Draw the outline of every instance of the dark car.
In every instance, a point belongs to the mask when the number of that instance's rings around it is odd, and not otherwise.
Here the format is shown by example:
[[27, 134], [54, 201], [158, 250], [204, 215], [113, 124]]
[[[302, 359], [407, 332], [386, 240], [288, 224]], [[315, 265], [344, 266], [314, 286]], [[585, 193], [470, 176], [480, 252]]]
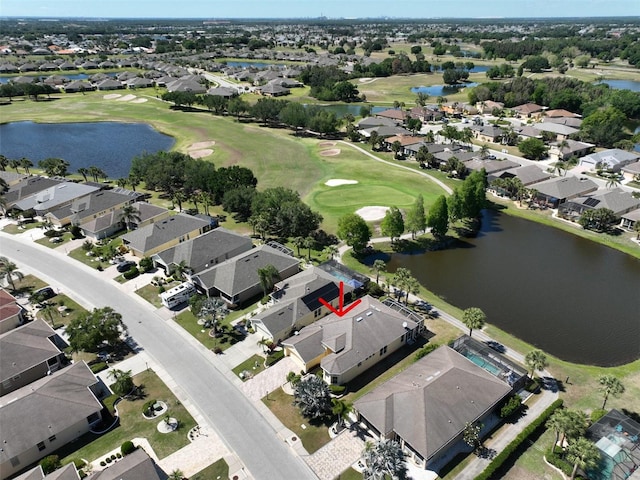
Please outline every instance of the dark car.
[[117, 271], [121, 273], [125, 272], [129, 270], [137, 264], [133, 261], [125, 261], [120, 263], [117, 266]]
[[37, 298], [38, 300], [43, 301], [47, 300], [55, 296], [56, 294], [52, 288], [50, 287], [43, 287], [33, 292], [32, 296], [33, 298]]

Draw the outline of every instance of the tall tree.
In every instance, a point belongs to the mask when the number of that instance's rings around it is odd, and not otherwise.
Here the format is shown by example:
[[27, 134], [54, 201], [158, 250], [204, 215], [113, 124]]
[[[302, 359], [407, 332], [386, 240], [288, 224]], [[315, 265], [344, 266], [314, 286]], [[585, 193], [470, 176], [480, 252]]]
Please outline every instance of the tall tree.
[[419, 194], [411, 208], [407, 213], [406, 224], [407, 230], [412, 234], [412, 238], [415, 238], [416, 234], [425, 230], [427, 225], [423, 196]]
[[472, 329], [479, 329], [483, 328], [486, 322], [486, 316], [480, 308], [476, 307], [471, 307], [464, 310], [463, 313], [462, 321], [469, 329], [469, 336], [472, 336]]
[[592, 442], [585, 438], [579, 438], [572, 442], [567, 446], [566, 457], [569, 462], [573, 464], [573, 469], [570, 478], [570, 480], [574, 479], [579, 468], [583, 470], [591, 469], [596, 467], [600, 459], [600, 452], [597, 446]]
[[43, 169], [48, 176], [59, 176], [64, 177], [69, 174], [68, 169], [70, 165], [69, 162], [59, 158], [47, 158], [38, 162], [39, 168]]
[[478, 423], [472, 422], [467, 422], [463, 431], [463, 439], [466, 444], [473, 448], [474, 453], [478, 451], [482, 443], [481, 440], [480, 435], [483, 425]]
[[344, 417], [350, 413], [353, 409], [353, 405], [347, 401], [335, 398], [331, 398], [332, 408], [332, 413], [337, 416], [338, 420], [337, 419], [338, 426], [342, 426], [343, 424]]
[[137, 223], [141, 221], [140, 211], [133, 205], [129, 204], [124, 206], [121, 210], [119, 216], [119, 220], [124, 223], [127, 231], [131, 230], [132, 224]]
[[16, 289], [14, 281], [16, 280], [20, 281], [25, 277], [18, 269], [17, 265], [5, 257], [0, 257], [0, 278], [6, 280], [11, 287], [12, 291], [15, 293]]
[[356, 253], [361, 253], [365, 248], [371, 238], [371, 230], [362, 217], [354, 213], [355, 214], [346, 214], [339, 219], [338, 224], [337, 236], [347, 244], [352, 247]]
[[604, 409], [608, 400], [609, 396], [619, 397], [621, 395], [625, 392], [625, 387], [621, 381], [616, 377], [612, 375], [607, 375], [599, 376], [598, 380], [599, 386], [599, 390], [603, 395], [603, 404], [601, 408]]
[[125, 371], [117, 369], [114, 369], [109, 372], [109, 377], [113, 378], [114, 382], [111, 386], [112, 391], [120, 396], [124, 396], [130, 393], [134, 389], [134, 384], [131, 370]]
[[20, 165], [25, 171], [28, 176], [30, 173], [30, 168], [34, 166], [33, 162], [26, 158], [24, 157], [20, 159]]
[[566, 410], [563, 408], [557, 408], [553, 413], [546, 422], [545, 426], [549, 429], [553, 430], [555, 434], [555, 440], [552, 446], [552, 453], [555, 453], [555, 449], [559, 441], [560, 436], [564, 431], [565, 426], [566, 422]]
[[72, 320], [66, 328], [70, 346], [73, 351], [95, 352], [105, 345], [113, 347], [119, 342], [121, 337], [125, 332], [125, 328], [120, 314], [115, 311], [110, 307], [106, 307], [99, 309], [95, 309], [91, 312], [88, 312]]
[[363, 459], [365, 466], [363, 470], [363, 478], [366, 480], [382, 480], [389, 478], [396, 480], [406, 480], [408, 477], [407, 468], [405, 464], [405, 456], [399, 443], [393, 440], [380, 440], [374, 443], [367, 442], [363, 455]]
[[533, 378], [535, 371], [541, 371], [545, 369], [548, 365], [548, 360], [546, 356], [543, 351], [538, 349], [533, 350], [528, 352], [525, 357], [525, 363], [531, 370], [531, 377]]
[[435, 238], [440, 239], [446, 235], [449, 227], [449, 218], [447, 201], [446, 196], [442, 195], [436, 199], [436, 200], [429, 210], [427, 221], [427, 226], [431, 227], [431, 232]]
[[380, 225], [380, 228], [383, 235], [390, 237], [392, 243], [402, 235], [404, 231], [404, 220], [401, 211], [396, 207], [394, 206], [385, 212], [385, 216]]
[[331, 402], [331, 397], [329, 389], [327, 385], [322, 379], [315, 375], [311, 375], [296, 384], [294, 388], [294, 404], [300, 407], [303, 416], [313, 419], [322, 418], [330, 414], [332, 409]]
[[375, 280], [378, 285], [379, 281], [379, 277], [381, 272], [385, 272], [386, 270], [386, 262], [383, 261], [385, 260], [380, 259], [376, 259], [373, 264], [372, 268], [376, 273], [376, 280]]
[[78, 174], [82, 175], [84, 181], [86, 182], [89, 174], [91, 174], [90, 173], [89, 169], [84, 167], [80, 167], [77, 171]]
[[264, 295], [265, 297], [272, 290], [274, 285], [277, 280], [280, 280], [280, 275], [278, 269], [273, 265], [269, 264], [264, 267], [258, 269], [257, 271], [260, 283], [263, 289]]

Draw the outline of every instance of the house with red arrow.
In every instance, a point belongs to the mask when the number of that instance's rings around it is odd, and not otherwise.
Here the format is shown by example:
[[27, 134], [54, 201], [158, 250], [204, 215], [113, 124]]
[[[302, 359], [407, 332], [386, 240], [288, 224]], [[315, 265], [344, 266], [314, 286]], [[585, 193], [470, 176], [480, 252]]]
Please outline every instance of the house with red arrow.
[[339, 385], [347, 383], [406, 344], [412, 344], [424, 327], [423, 318], [395, 302], [383, 303], [367, 295], [358, 301], [354, 307], [341, 305], [339, 310], [300, 330], [298, 334], [282, 342], [286, 356], [290, 356], [305, 373], [319, 366], [322, 370], [324, 380], [329, 384]]

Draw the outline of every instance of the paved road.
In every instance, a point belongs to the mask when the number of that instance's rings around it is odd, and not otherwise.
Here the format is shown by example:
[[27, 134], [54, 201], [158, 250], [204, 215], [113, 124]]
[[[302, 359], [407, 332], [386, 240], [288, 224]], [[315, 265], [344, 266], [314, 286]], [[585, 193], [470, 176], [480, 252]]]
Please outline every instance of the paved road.
[[34, 243], [14, 238], [0, 232], [0, 255], [8, 257], [17, 263], [24, 272], [33, 271], [41, 278], [56, 287], [62, 289], [73, 299], [88, 307], [111, 306], [121, 314], [130, 335], [141, 347], [175, 379], [194, 404], [208, 420], [230, 449], [238, 455], [252, 476], [257, 479], [314, 479], [317, 478], [301, 458], [296, 457], [252, 404], [225, 376], [216, 365], [216, 358], [198, 343], [190, 342], [166, 321], [157, 316], [152, 306], [136, 296], [126, 296], [113, 284], [99, 277], [96, 271], [57, 252]]

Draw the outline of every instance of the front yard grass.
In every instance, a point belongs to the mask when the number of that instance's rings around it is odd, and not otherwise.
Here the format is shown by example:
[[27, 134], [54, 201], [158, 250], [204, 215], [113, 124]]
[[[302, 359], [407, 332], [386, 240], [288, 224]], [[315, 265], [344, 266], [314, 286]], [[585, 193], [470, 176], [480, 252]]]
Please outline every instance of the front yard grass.
[[[157, 308], [163, 307], [160, 296], [159, 287], [149, 284], [148, 284], [136, 290], [135, 293], [143, 298]], [[178, 284], [178, 282], [173, 282], [164, 286], [165, 290], [168, 290], [172, 287]]]
[[223, 351], [240, 341], [244, 340], [244, 337], [230, 326], [228, 319], [230, 315], [223, 320], [222, 325], [226, 326], [227, 330], [222, 331], [219, 337], [215, 338], [209, 335], [210, 328], [205, 328], [197, 323], [197, 319], [189, 309], [174, 317], [176, 322], [208, 349], [212, 350], [219, 348]]
[[225, 479], [229, 479], [229, 469], [228, 465], [224, 459], [220, 459], [204, 469], [194, 475], [190, 476], [190, 480], [206, 480]]
[[45, 237], [36, 240], [36, 243], [47, 247], [53, 249], [65, 244], [71, 240], [72, 236], [70, 232], [65, 232], [62, 236], [58, 237], [52, 237], [62, 239], [59, 241], [51, 241], [51, 238], [45, 236]]
[[[62, 326], [66, 326], [74, 320], [87, 312], [87, 310], [85, 309], [76, 302], [63, 294], [59, 294], [48, 300], [49, 304], [54, 306], [54, 312], [52, 312], [52, 320], [42, 313], [42, 310], [38, 310], [37, 317], [42, 319], [49, 324], [53, 323], [54, 324], [53, 328], [58, 328]], [[67, 307], [61, 312], [58, 308], [62, 306]]]
[[[112, 430], [102, 435], [86, 434], [77, 441], [69, 444], [58, 452], [63, 464], [70, 462], [73, 458], [82, 458], [92, 461], [109, 452], [120, 447], [123, 442], [135, 438], [146, 438], [149, 442], [157, 455], [161, 459], [185, 446], [190, 443], [187, 437], [188, 431], [195, 426], [196, 422], [168, 388], [153, 371], [147, 370], [133, 377], [134, 383], [144, 388], [144, 398], [133, 400], [123, 400], [117, 404], [120, 420], [119, 425]], [[177, 431], [166, 434], [160, 433], [157, 429], [157, 425], [162, 419], [147, 420], [142, 415], [143, 405], [151, 399], [163, 400], [168, 406], [168, 415], [179, 420], [180, 426]]]
[[35, 291], [41, 288], [48, 286], [48, 284], [36, 277], [30, 274], [24, 276], [21, 280], [14, 280], [15, 287], [15, 291], [11, 291], [11, 286], [8, 287], [10, 291], [13, 295], [19, 296], [21, 295], [28, 296]]
[[343, 472], [338, 476], [336, 480], [362, 480], [363, 478], [363, 474], [357, 471], [351, 467], [348, 468], [348, 469]]
[[255, 354], [254, 355], [232, 369], [232, 370], [236, 375], [240, 376], [240, 372], [247, 371], [251, 374], [243, 379], [241, 380], [246, 381], [251, 377], [249, 376], [254, 376], [264, 370], [264, 366], [265, 358], [259, 355]]
[[[304, 447], [310, 454], [316, 451], [330, 441], [330, 437], [328, 431], [331, 421], [319, 422], [310, 423], [309, 419], [305, 418], [297, 407], [293, 405], [294, 397], [286, 394], [282, 389], [278, 389], [262, 399], [263, 402], [279, 420], [301, 440]], [[303, 424], [306, 428], [301, 428]]]
[[3, 229], [4, 232], [8, 233], [13, 235], [23, 233], [28, 230], [30, 230], [41, 226], [40, 222], [33, 221], [29, 222], [22, 222], [21, 226], [18, 225], [18, 223], [13, 223], [6, 225]]

